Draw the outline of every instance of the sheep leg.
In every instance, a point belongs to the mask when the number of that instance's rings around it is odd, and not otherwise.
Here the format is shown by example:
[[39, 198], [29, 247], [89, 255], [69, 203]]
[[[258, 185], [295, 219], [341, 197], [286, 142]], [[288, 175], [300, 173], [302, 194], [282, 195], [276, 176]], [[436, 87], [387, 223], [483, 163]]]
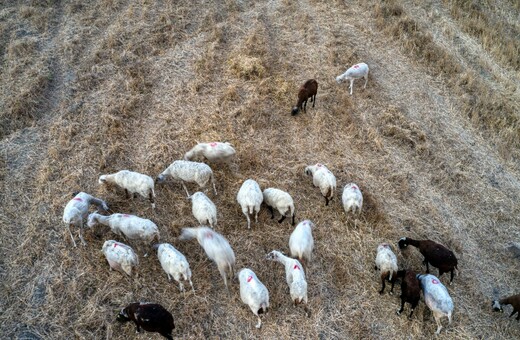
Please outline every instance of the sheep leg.
[[70, 224], [68, 224], [68, 230], [72, 240], [74, 247], [77, 247], [75, 242], [70, 228]]
[[379, 294], [383, 294], [384, 293], [385, 285], [386, 287], [385, 283], [386, 275], [384, 274], [381, 275], [382, 287], [379, 293]]
[[313, 103], [313, 109], [315, 107], [316, 95], [313, 95], [312, 98], [312, 100], [311, 100]]
[[427, 259], [424, 259], [423, 264], [427, 265], [426, 266], [426, 273], [429, 274], [429, 264]]
[[329, 202], [329, 201], [328, 197], [324, 197], [326, 201], [326, 206], [328, 206]]
[[274, 211], [273, 207], [269, 206], [267, 206], [269, 211], [271, 212], [271, 219], [274, 219]]
[[393, 295], [393, 291], [395, 283], [395, 279], [392, 279], [391, 282], [391, 287], [390, 294]]
[[262, 327], [261, 326], [262, 322], [260, 316], [257, 315], [258, 319], [258, 322], [256, 326], [254, 326], [258, 329]]
[[[514, 308], [512, 312], [509, 317], [509, 318], [512, 317], [516, 312], [517, 314], [517, 312]], [[520, 312], [519, 315], [520, 317]]]
[[454, 270], [452, 269], [450, 273], [450, 285], [452, 285], [454, 274]]
[[434, 317], [436, 321], [438, 327], [436, 333], [436, 334], [440, 334], [440, 332], [442, 328], [441, 319], [440, 321], [441, 317], [441, 316], [434, 312]]
[[281, 223], [285, 220], [286, 216], [284, 215], [281, 216], [283, 217], [279, 220], [277, 221], [280, 223]]
[[[404, 308], [405, 301], [401, 295], [401, 306], [400, 310], [397, 311], [397, 315], [399, 315], [403, 312]], [[413, 308], [412, 311], [413, 313]]]
[[306, 112], [306, 110], [307, 98], [303, 103], [303, 111]]
[[250, 229], [250, 218], [248, 213], [246, 212], [244, 213], [247, 219], [248, 229]]
[[137, 197], [137, 193], [133, 193], [133, 199], [136, 199]]
[[149, 199], [151, 203], [153, 209], [155, 209], [155, 203], [154, 198], [152, 192], [150, 192], [149, 195]]
[[125, 193], [126, 199], [129, 199], [129, 193], [127, 189], [125, 189]]
[[140, 333], [141, 329], [139, 325], [139, 324], [136, 323], [136, 334], [139, 333]]
[[291, 223], [293, 227], [295, 224], [295, 214], [293, 214], [292, 219], [292, 223]]
[[86, 246], [86, 244], [87, 244], [83, 238], [82, 232], [83, 230], [83, 221], [81, 221], [79, 231], [79, 236], [81, 241], [84, 246]]
[[182, 185], [187, 194], [187, 197], [191, 197], [190, 196], [186, 186], [184, 182], [181, 182]]
[[365, 80], [364, 88], [366, 88], [367, 83], [368, 79], [368, 74], [364, 76]]
[[410, 318], [411, 320], [412, 316], [414, 310], [417, 306], [419, 301], [417, 299], [417, 301], [411, 304], [411, 312], [409, 316], [409, 320]]
[[350, 81], [350, 95], [352, 95], [353, 91], [353, 84], [354, 80], [352, 78]]
[[228, 291], [229, 294], [229, 290], [227, 280], [227, 274], [225, 268], [221, 267], [218, 267], [220, 273], [224, 281], [225, 286]]

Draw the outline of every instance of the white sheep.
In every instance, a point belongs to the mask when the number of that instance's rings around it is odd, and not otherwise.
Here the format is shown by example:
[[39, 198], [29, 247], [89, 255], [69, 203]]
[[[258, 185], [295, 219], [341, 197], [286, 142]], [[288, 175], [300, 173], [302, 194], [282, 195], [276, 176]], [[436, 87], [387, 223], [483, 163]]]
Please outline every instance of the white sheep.
[[189, 240], [195, 237], [204, 250], [209, 259], [215, 262], [224, 281], [226, 288], [228, 288], [227, 279], [233, 277], [233, 270], [235, 263], [235, 255], [228, 241], [220, 234], [207, 227], [203, 226], [202, 227], [190, 228], [183, 228], [179, 240]]
[[141, 240], [145, 242], [149, 245], [155, 239], [159, 240], [160, 238], [159, 230], [156, 224], [150, 220], [138, 217], [138, 216], [126, 214], [113, 214], [108, 216], [104, 216], [95, 212], [89, 215], [87, 224], [90, 228], [98, 224], [109, 226], [114, 233], [120, 236], [124, 236], [128, 239], [133, 240]]
[[125, 244], [118, 242], [114, 240], [109, 240], [104, 242], [102, 250], [110, 266], [111, 271], [113, 269], [125, 273], [129, 276], [131, 276], [132, 268], [138, 265], [138, 258], [133, 249], [129, 246]]
[[333, 198], [336, 187], [336, 178], [332, 172], [324, 165], [318, 162], [317, 164], [305, 167], [305, 175], [313, 175], [313, 182], [314, 186], [319, 187], [321, 192], [324, 197], [326, 201], [326, 205], [328, 205], [330, 200]]
[[363, 63], [359, 63], [354, 65], [348, 69], [345, 73], [336, 77], [337, 84], [346, 81], [350, 81], [350, 93], [352, 96], [353, 90], [353, 83], [355, 79], [365, 78], [364, 88], [366, 88], [368, 77], [369, 69], [367, 64]]
[[186, 192], [188, 197], [190, 196], [188, 191], [184, 182], [197, 183], [201, 188], [205, 188], [209, 183], [211, 181], [216, 196], [217, 194], [213, 172], [207, 164], [203, 163], [180, 160], [175, 161], [157, 177], [157, 182], [161, 183], [165, 180], [167, 176], [171, 176], [175, 180], [179, 180]]
[[188, 281], [193, 291], [194, 291], [193, 284], [191, 280], [192, 275], [189, 264], [187, 261], [185, 256], [170, 244], [166, 243], [163, 243], [154, 245], [154, 249], [158, 251], [157, 255], [163, 269], [166, 273], [169, 281], [171, 281], [171, 276], [179, 283], [179, 287], [180, 291], [184, 292], [184, 286], [182, 281]]
[[306, 304], [307, 305], [308, 300], [307, 293], [307, 283], [305, 278], [305, 274], [303, 268], [301, 264], [298, 260], [283, 255], [280, 251], [272, 250], [266, 257], [267, 260], [275, 261], [280, 263], [284, 265], [286, 274], [286, 280], [290, 290], [290, 295], [293, 302], [295, 306], [301, 303], [305, 303], [305, 310], [308, 316], [309, 314]]
[[184, 155], [184, 160], [189, 161], [195, 159], [199, 159], [202, 157], [206, 158], [209, 162], [219, 162], [230, 163], [236, 152], [232, 145], [228, 142], [212, 142], [210, 143], [199, 143]]
[[292, 219], [291, 225], [295, 225], [295, 212], [294, 203], [292, 197], [287, 192], [274, 188], [268, 188], [263, 191], [263, 202], [266, 204], [272, 215], [271, 219], [274, 218], [274, 212], [273, 208], [276, 208], [283, 217], [277, 222], [282, 223], [286, 217], [286, 213], [290, 212]]
[[438, 326], [436, 334], [439, 334], [442, 328], [441, 319], [443, 316], [447, 316], [450, 324], [451, 324], [454, 305], [446, 287], [442, 284], [438, 278], [430, 274], [417, 274], [417, 277], [420, 281], [424, 296], [425, 302], [432, 312]]
[[75, 226], [79, 228], [79, 236], [81, 241], [83, 245], [87, 245], [82, 236], [83, 222], [87, 217], [90, 204], [94, 204], [100, 209], [107, 211], [109, 209], [107, 203], [102, 200], [92, 196], [84, 192], [73, 193], [74, 197], [68, 202], [64, 209], [63, 218], [64, 223], [66, 223], [72, 240], [75, 248], [76, 244], [70, 228], [71, 225]]
[[304, 258], [308, 262], [310, 262], [312, 253], [314, 246], [314, 242], [312, 234], [312, 229], [316, 226], [309, 220], [304, 220], [297, 225], [294, 230], [290, 237], [289, 241], [289, 245], [290, 251], [292, 257], [296, 257], [302, 262]]
[[253, 313], [258, 317], [258, 323], [255, 328], [260, 328], [262, 323], [259, 314], [265, 314], [268, 312], [269, 304], [269, 294], [267, 289], [263, 283], [259, 280], [254, 272], [248, 268], [245, 268], [239, 271], [240, 293], [242, 302], [248, 305]]
[[196, 218], [200, 225], [204, 225], [209, 224], [213, 229], [217, 223], [217, 209], [214, 203], [202, 192], [197, 192], [189, 197], [192, 203], [192, 212], [195, 218]]
[[385, 281], [387, 280], [392, 283], [391, 287], [390, 294], [393, 294], [394, 285], [397, 278], [397, 273], [398, 269], [397, 258], [393, 252], [390, 245], [387, 243], [381, 243], [377, 248], [377, 253], [375, 261], [375, 269], [380, 271], [380, 275], [382, 284], [382, 290], [378, 293], [382, 294], [384, 293], [385, 285]]
[[99, 177], [99, 183], [101, 184], [108, 183], [115, 184], [125, 190], [126, 198], [129, 199], [129, 193], [136, 197], [135, 194], [139, 194], [144, 197], [149, 199], [153, 208], [155, 208], [155, 203], [154, 180], [150, 176], [136, 172], [126, 170], [122, 170], [113, 174], [103, 175]]
[[361, 213], [362, 209], [363, 201], [363, 197], [361, 192], [358, 186], [354, 183], [350, 183], [345, 185], [342, 196], [342, 201], [345, 213], [348, 213], [351, 209], [353, 213]]
[[255, 213], [255, 222], [258, 223], [258, 214], [260, 210], [261, 205], [263, 201], [263, 195], [260, 187], [257, 182], [251, 179], [247, 179], [242, 185], [237, 195], [237, 200], [241, 207], [243, 213], [247, 219], [247, 226], [250, 230], [250, 219], [249, 214]]

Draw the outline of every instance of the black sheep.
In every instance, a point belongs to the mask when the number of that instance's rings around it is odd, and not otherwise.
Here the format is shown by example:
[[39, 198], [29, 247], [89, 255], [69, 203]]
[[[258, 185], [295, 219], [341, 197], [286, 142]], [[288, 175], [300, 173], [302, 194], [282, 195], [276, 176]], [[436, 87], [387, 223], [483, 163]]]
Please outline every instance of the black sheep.
[[420, 289], [421, 291], [420, 283], [416, 276], [417, 273], [411, 270], [399, 270], [396, 277], [401, 278], [401, 308], [397, 311], [397, 315], [400, 315], [403, 311], [405, 302], [411, 303], [411, 312], [409, 316], [409, 320], [411, 318], [414, 310], [418, 304], [420, 299]]
[[306, 112], [306, 107], [307, 101], [310, 97], [314, 109], [315, 104], [318, 85], [317, 81], [313, 79], [308, 79], [302, 86], [299, 90], [298, 95], [298, 101], [296, 105], [292, 110], [292, 115], [296, 115], [301, 108]]
[[442, 245], [430, 240], [415, 240], [404, 237], [399, 240], [398, 244], [400, 249], [406, 248], [409, 245], [416, 246], [424, 257], [423, 263], [426, 265], [426, 273], [429, 273], [429, 264], [439, 269], [439, 278], [444, 273], [451, 272], [450, 284], [452, 283], [454, 274], [454, 269], [458, 270], [457, 265], [457, 259], [452, 251]]
[[136, 325], [136, 331], [140, 332], [141, 328], [149, 332], [156, 332], [162, 335], [166, 338], [172, 340], [172, 330], [175, 328], [172, 314], [159, 304], [149, 303], [144, 303], [136, 302], [129, 305], [121, 310], [117, 317], [117, 321], [124, 322], [133, 321]]

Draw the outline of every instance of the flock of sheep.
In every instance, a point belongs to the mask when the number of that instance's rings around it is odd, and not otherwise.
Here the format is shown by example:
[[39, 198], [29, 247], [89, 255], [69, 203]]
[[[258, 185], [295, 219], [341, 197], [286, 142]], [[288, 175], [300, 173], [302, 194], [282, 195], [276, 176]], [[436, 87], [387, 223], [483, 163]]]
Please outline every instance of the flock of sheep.
[[[154, 180], [150, 176], [126, 170], [100, 176], [99, 183], [114, 184], [125, 190], [126, 196], [138, 194], [148, 199], [155, 209], [155, 183], [162, 183], [169, 177], [181, 183], [192, 205], [192, 213], [199, 223], [199, 227], [182, 229], [179, 240], [196, 239], [209, 258], [215, 262], [227, 288], [229, 279], [234, 275], [235, 255], [231, 246], [224, 236], [213, 230], [217, 224], [217, 207], [204, 192], [189, 193], [185, 183], [196, 183], [201, 188], [212, 187], [217, 196], [213, 171], [209, 165], [191, 160], [203, 158], [212, 163], [231, 163], [236, 153], [231, 144], [219, 142], [208, 143], [199, 143], [184, 155], [184, 160], [176, 160]], [[401, 307], [397, 312], [398, 316], [403, 311], [405, 301], [411, 304], [411, 316], [420, 299], [420, 291], [423, 291], [425, 303], [432, 311], [437, 324], [437, 335], [442, 327], [440, 318], [447, 315], [450, 324], [454, 305], [448, 291], [438, 278], [429, 273], [428, 263], [439, 269], [439, 277], [444, 273], [451, 273], [450, 285], [457, 266], [457, 259], [449, 249], [430, 240], [416, 240], [404, 237], [397, 243], [402, 250], [409, 245], [416, 246], [423, 256], [427, 274], [418, 274], [411, 270], [398, 270], [397, 259], [388, 243], [382, 243], [377, 248], [375, 267], [380, 273], [383, 295], [386, 281], [391, 283], [391, 294], [397, 278], [401, 278]], [[94, 205], [100, 210], [108, 212], [107, 202], [80, 191], [65, 206], [63, 220], [67, 225], [73, 245], [77, 246], [69, 226], [77, 227], [80, 240], [85, 246], [83, 237], [84, 221], [87, 220], [87, 228], [99, 224], [108, 226], [113, 233], [148, 249], [152, 243], [159, 260], [170, 281], [172, 276], [179, 284], [179, 289], [184, 292], [184, 284], [188, 282], [193, 290], [189, 263], [184, 255], [169, 243], [160, 243], [160, 234], [157, 225], [151, 220], [132, 215], [118, 213], [106, 216], [97, 212], [89, 213], [89, 206]], [[289, 239], [290, 257], [275, 249], [266, 255], [266, 259], [278, 262], [284, 266], [291, 299], [294, 305], [303, 304], [307, 315], [307, 284], [303, 264], [311, 261], [314, 244], [312, 233], [315, 224], [308, 220], [303, 220], [295, 228]], [[276, 188], [268, 188], [262, 191], [256, 180], [248, 179], [242, 185], [237, 194], [237, 200], [247, 220], [248, 230], [251, 225], [250, 214], [258, 223], [258, 215], [262, 203], [266, 205], [273, 219], [275, 209], [281, 216], [278, 222], [282, 223], [288, 215], [291, 219], [291, 224], [295, 225], [295, 208], [291, 194]], [[118, 316], [119, 321], [134, 321], [136, 328], [159, 333], [169, 339], [175, 326], [172, 315], [159, 304], [147, 303], [134, 303], [122, 309]], [[261, 327], [261, 314], [267, 313], [269, 306], [269, 293], [266, 287], [251, 269], [243, 268], [238, 273], [241, 299], [258, 318], [257, 328]], [[132, 269], [138, 265], [138, 257], [133, 248], [126, 244], [113, 240], [107, 240], [101, 248], [111, 268], [132, 276]], [[319, 163], [305, 167], [305, 174], [312, 176], [314, 186], [319, 187], [327, 205], [334, 196], [336, 189], [336, 177], [325, 165]], [[350, 183], [343, 186], [342, 201], [345, 212], [362, 213], [363, 197], [357, 184]], [[307, 98], [315, 105], [318, 83], [311, 78], [299, 89], [297, 105], [292, 110], [293, 115], [306, 108]], [[365, 88], [368, 78], [368, 65], [361, 63], [353, 66], [336, 78], [338, 83], [349, 79], [351, 95], [354, 79], [365, 78]], [[520, 310], [520, 295], [492, 302], [494, 310], [502, 310], [503, 304], [512, 304], [514, 308], [512, 315]]]

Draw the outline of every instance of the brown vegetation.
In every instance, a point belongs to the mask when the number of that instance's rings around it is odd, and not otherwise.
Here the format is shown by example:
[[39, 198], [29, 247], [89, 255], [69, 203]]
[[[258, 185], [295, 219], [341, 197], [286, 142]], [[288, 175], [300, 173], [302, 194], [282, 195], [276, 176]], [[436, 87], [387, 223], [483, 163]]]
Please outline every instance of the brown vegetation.
[[[131, 338], [135, 329], [116, 323], [117, 310], [137, 300], [160, 303], [175, 316], [175, 338], [381, 338], [386, 336], [430, 338], [437, 326], [424, 303], [420, 303], [411, 321], [396, 316], [400, 295], [379, 297], [379, 280], [373, 268], [378, 243], [396, 243], [401, 236], [434, 240], [453, 250], [459, 260], [460, 275], [448, 289], [455, 303], [454, 324], [442, 330], [451, 338], [512, 338], [518, 334], [518, 323], [493, 315], [488, 301], [517, 292], [519, 266], [505, 246], [520, 239], [520, 130], [518, 78], [518, 5], [511, 1], [352, 1], [175, 1], [81, 0], [53, 1], [18, 0], [0, 3], [0, 180], [2, 184], [0, 222], [0, 333], [2, 338]], [[170, 182], [158, 187], [155, 213], [145, 199], [126, 200], [122, 194], [96, 184], [99, 174], [128, 169], [155, 176], [199, 141], [230, 141], [237, 150], [237, 168], [215, 167], [218, 196], [209, 196], [218, 207], [219, 232], [227, 237], [237, 256], [237, 268], [250, 267], [270, 291], [271, 307], [260, 331], [253, 328], [256, 321], [240, 301], [237, 280], [226, 295], [218, 271], [195, 242], [177, 242], [180, 227], [196, 225], [181, 185]], [[132, 279], [110, 271], [100, 252], [104, 240], [118, 237], [100, 225], [84, 232], [88, 247], [73, 248], [61, 216], [71, 193], [80, 189], [107, 200], [112, 210], [150, 218], [159, 226], [162, 240], [173, 243], [190, 261], [196, 293], [183, 295], [165, 276], [155, 255], [140, 259], [139, 278]], [[246, 178], [255, 178], [263, 189], [271, 185], [287, 191], [294, 197], [297, 219], [310, 219], [316, 224], [314, 257], [308, 271], [310, 317], [291, 305], [282, 268], [263, 259], [271, 249], [286, 251], [292, 227], [272, 221], [267, 210], [260, 211], [259, 222], [247, 230], [235, 195]], [[328, 208], [303, 172], [306, 165], [322, 162], [337, 175], [339, 192]], [[366, 62], [371, 69], [367, 87], [349, 95], [345, 85], [336, 84], [334, 78], [356, 62]], [[320, 83], [316, 108], [292, 118], [290, 112], [300, 84], [312, 77]], [[357, 219], [343, 214], [340, 197], [344, 184], [356, 181], [364, 195], [363, 214]], [[401, 268], [422, 269], [420, 253], [395, 251]]]

